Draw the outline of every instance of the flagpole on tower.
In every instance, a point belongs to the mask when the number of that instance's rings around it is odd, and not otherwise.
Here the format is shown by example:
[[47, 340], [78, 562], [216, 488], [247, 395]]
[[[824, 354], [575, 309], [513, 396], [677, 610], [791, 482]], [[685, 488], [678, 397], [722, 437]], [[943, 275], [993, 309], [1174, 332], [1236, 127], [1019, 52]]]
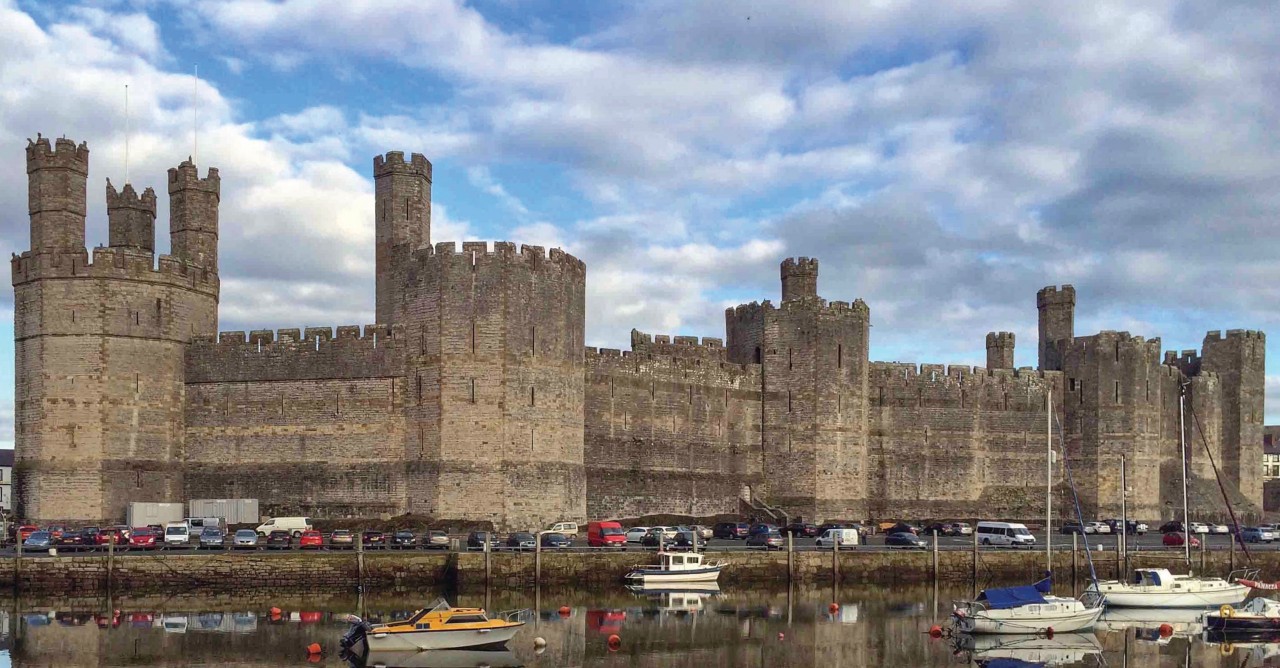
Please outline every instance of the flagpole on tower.
[[124, 89], [125, 132], [124, 160], [125, 184], [129, 184], [129, 151], [130, 129], [129, 99], [128, 92], [129, 84], [125, 84]]
[[192, 159], [193, 163], [197, 163], [198, 153], [198, 140], [197, 136], [198, 118], [198, 65], [195, 64], [193, 78], [193, 144]]

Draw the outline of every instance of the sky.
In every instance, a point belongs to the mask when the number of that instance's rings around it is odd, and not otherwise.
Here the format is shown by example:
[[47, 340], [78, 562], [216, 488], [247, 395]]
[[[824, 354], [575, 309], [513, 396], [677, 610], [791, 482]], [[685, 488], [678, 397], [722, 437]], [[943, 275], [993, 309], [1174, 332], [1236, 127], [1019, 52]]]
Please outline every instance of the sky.
[[[871, 306], [873, 360], [984, 365], [986, 331], [1014, 331], [1018, 366], [1035, 366], [1037, 289], [1070, 282], [1078, 289], [1077, 335], [1111, 328], [1163, 339], [1165, 349], [1198, 349], [1207, 330], [1243, 328], [1273, 331], [1270, 357], [1280, 361], [1280, 282], [1271, 279], [1280, 249], [1280, 21], [1269, 3], [1129, 2], [687, 2], [608, 3], [529, 0], [169, 1], [61, 3], [0, 0], [0, 243], [15, 253], [29, 248], [23, 147], [36, 133], [88, 142], [90, 149], [88, 243], [107, 242], [103, 183], [127, 178], [139, 188], [164, 185], [165, 170], [189, 156], [222, 172], [220, 330], [361, 324], [373, 322], [373, 156], [392, 150], [423, 153], [434, 163], [432, 241], [503, 240], [563, 248], [587, 262], [587, 345], [626, 348], [631, 328], [653, 333], [723, 337], [725, 307], [779, 296], [778, 265], [788, 255], [820, 258], [820, 295]], [[12, 290], [4, 290], [0, 306], [0, 445], [13, 442]], [[1268, 374], [1268, 423], [1280, 421], [1280, 372]], [[167, 197], [160, 186], [157, 250], [168, 250]]]

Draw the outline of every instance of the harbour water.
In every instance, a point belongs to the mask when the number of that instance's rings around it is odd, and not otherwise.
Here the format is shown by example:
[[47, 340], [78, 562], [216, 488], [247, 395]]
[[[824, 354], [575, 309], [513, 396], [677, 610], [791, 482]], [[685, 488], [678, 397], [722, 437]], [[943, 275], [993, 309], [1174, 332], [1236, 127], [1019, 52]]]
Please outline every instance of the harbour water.
[[[339, 654], [338, 641], [352, 613], [374, 620], [395, 619], [441, 594], [457, 605], [480, 606], [492, 611], [531, 608], [526, 626], [504, 651], [373, 656], [367, 665], [404, 666], [655, 667], [926, 666], [1000, 665], [1125, 666], [1241, 666], [1280, 665], [1280, 643], [1211, 643], [1202, 638], [1192, 613], [1110, 613], [1096, 632], [1042, 637], [932, 638], [928, 632], [933, 624], [945, 624], [951, 600], [965, 597], [969, 591], [921, 588], [820, 588], [801, 590], [724, 589], [717, 591], [633, 592], [619, 586], [601, 591], [383, 592], [364, 595], [342, 594], [201, 596], [198, 592], [168, 597], [60, 602], [33, 600], [8, 601], [3, 616], [3, 657], [14, 666], [350, 666]], [[306, 647], [318, 642], [324, 653], [309, 656]], [[546, 639], [545, 649], [536, 650], [534, 638]], [[1163, 638], [1159, 632], [1161, 622], [1170, 624]]]

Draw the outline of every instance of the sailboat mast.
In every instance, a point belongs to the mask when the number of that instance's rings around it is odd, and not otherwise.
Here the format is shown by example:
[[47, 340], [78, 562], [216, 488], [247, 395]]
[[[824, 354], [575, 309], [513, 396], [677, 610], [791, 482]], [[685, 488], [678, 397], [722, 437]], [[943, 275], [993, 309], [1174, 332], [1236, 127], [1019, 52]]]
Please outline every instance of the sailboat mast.
[[1046, 484], [1047, 491], [1046, 496], [1046, 520], [1045, 524], [1047, 572], [1052, 575], [1053, 564], [1052, 541], [1052, 467], [1053, 460], [1052, 421], [1053, 414], [1052, 390], [1048, 391], [1046, 420], [1047, 434]]
[[1179, 412], [1182, 482], [1183, 506], [1184, 554], [1187, 564], [1191, 564], [1190, 549], [1192, 534], [1189, 523], [1188, 488], [1187, 475], [1188, 471], [1186, 451], [1185, 424], [1185, 397], [1186, 383], [1181, 383], [1179, 390]]

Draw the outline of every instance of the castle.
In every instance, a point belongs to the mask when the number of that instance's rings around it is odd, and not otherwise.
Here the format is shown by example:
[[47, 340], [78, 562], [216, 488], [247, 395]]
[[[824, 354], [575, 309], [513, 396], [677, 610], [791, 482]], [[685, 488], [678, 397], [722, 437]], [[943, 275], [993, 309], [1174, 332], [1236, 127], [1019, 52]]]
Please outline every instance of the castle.
[[1265, 338], [1255, 331], [1209, 332], [1201, 351], [1161, 352], [1160, 341], [1110, 331], [1076, 337], [1072, 286], [1038, 292], [1040, 369], [1014, 368], [1014, 335], [997, 331], [986, 336], [987, 367], [869, 361], [869, 305], [819, 297], [817, 259], [795, 258], [781, 262], [781, 298], [726, 310], [726, 340], [633, 333], [630, 351], [584, 347], [585, 263], [561, 251], [503, 243], [430, 243], [432, 166], [421, 154], [376, 156], [376, 325], [217, 333], [220, 180], [216, 168], [201, 176], [190, 159], [168, 171], [171, 254], [155, 258], [156, 193], [106, 185], [110, 245], [85, 251], [87, 146], [40, 137], [27, 145], [31, 249], [12, 258], [16, 348], [16, 477], [19, 515], [40, 522], [119, 522], [129, 501], [180, 501], [190, 498], [258, 498], [267, 514], [364, 518], [409, 513], [440, 519], [490, 521], [502, 528], [542, 526], [552, 521], [667, 513], [703, 516], [752, 508], [806, 519], [1032, 517], [1044, 511], [1045, 437], [1051, 394], [1087, 517], [1119, 514], [1119, 455], [1128, 455], [1129, 514], [1155, 521], [1180, 508], [1179, 393], [1187, 393], [1187, 433], [1194, 486], [1214, 480], [1207, 446], [1232, 493], [1250, 509], [1260, 503]]

